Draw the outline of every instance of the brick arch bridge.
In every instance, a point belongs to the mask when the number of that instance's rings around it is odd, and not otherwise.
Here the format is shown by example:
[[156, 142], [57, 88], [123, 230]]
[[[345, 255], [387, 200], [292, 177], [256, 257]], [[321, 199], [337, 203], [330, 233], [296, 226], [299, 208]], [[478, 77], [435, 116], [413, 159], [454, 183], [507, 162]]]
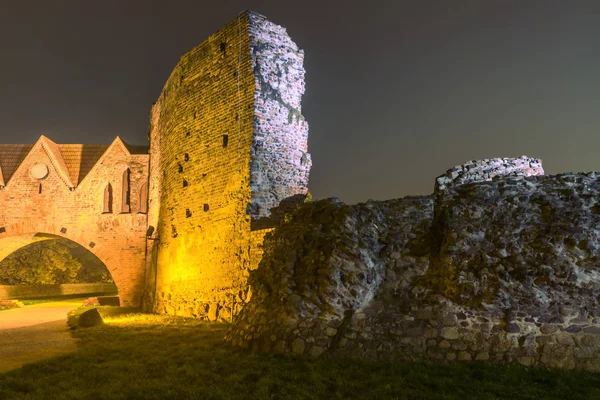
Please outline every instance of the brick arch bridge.
[[[65, 239], [69, 240], [85, 248], [97, 257], [105, 265], [119, 290], [119, 294], [123, 302], [129, 304], [136, 298], [135, 287], [131, 285], [131, 281], [135, 280], [135, 276], [129, 276], [120, 271], [121, 264], [119, 258], [110, 247], [102, 244], [97, 245], [81, 230], [72, 229], [44, 223], [39, 224], [30, 221], [5, 227], [7, 232], [0, 234], [0, 262], [14, 252], [31, 244], [42, 241]], [[67, 231], [61, 234], [61, 230]], [[89, 245], [93, 242], [93, 248]]]
[[118, 289], [122, 305], [139, 306], [144, 286], [147, 216], [148, 155], [146, 149], [127, 145], [119, 137], [111, 145], [59, 145], [42, 136], [34, 145], [0, 145], [0, 260], [17, 250], [37, 241], [64, 238], [79, 244], [95, 255], [106, 265]]

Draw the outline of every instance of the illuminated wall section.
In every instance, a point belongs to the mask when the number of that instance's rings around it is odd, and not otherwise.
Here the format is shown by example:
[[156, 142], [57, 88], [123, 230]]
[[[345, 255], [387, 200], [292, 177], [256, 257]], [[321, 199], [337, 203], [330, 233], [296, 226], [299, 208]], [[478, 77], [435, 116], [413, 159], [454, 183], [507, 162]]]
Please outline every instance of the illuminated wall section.
[[[288, 97], [283, 89], [274, 94], [291, 107], [273, 106], [264, 95], [266, 86], [259, 85], [259, 72], [271, 86], [277, 68], [299, 70], [298, 76], [303, 79], [302, 54], [285, 34], [285, 30], [267, 22], [264, 17], [247, 11], [179, 59], [152, 111], [150, 132], [151, 160], [150, 170], [149, 237], [146, 274], [147, 286], [144, 306], [151, 311], [202, 318], [227, 320], [247, 301], [249, 294], [246, 282], [250, 270], [257, 266], [266, 225], [252, 228], [252, 217], [269, 216], [269, 208], [290, 195], [306, 193], [304, 181], [297, 178], [293, 165], [310, 165], [310, 156], [299, 153], [306, 150], [307, 127], [300, 116], [299, 98], [303, 90], [303, 82], [292, 85], [296, 94]], [[288, 39], [282, 50], [290, 60], [289, 66], [276, 65], [280, 58], [267, 59], [267, 47], [276, 48], [282, 44], [274, 41], [267, 35], [258, 40], [258, 35], [266, 29], [275, 29], [275, 36]], [[286, 88], [291, 82], [286, 74], [281, 82]], [[267, 165], [279, 171], [278, 175], [267, 169]], [[278, 152], [277, 157], [269, 158], [267, 153]], [[275, 121], [273, 126], [259, 121]], [[270, 191], [276, 194], [271, 197], [263, 194]], [[296, 135], [289, 142], [285, 136]], [[279, 190], [288, 184], [291, 189]]]
[[146, 250], [146, 239], [145, 234], [147, 226], [146, 201], [149, 156], [145, 147], [127, 145], [118, 137], [111, 145], [59, 144], [42, 135], [35, 144], [0, 144], [0, 259], [38, 239], [36, 235], [43, 234], [71, 240], [93, 253], [105, 264], [118, 288], [121, 304], [128, 306], [139, 306], [144, 288], [144, 261]]
[[[298, 203], [302, 203], [307, 193], [308, 178], [311, 165], [311, 158], [307, 148], [308, 132], [308, 125], [301, 113], [301, 99], [305, 90], [303, 60], [304, 54], [290, 38], [283, 27], [273, 24], [260, 15], [250, 14], [250, 36], [252, 60], [252, 66], [255, 76], [255, 121], [252, 147], [251, 172], [252, 208], [249, 210], [255, 220], [266, 221], [275, 219]], [[259, 223], [254, 226], [265, 225]]]

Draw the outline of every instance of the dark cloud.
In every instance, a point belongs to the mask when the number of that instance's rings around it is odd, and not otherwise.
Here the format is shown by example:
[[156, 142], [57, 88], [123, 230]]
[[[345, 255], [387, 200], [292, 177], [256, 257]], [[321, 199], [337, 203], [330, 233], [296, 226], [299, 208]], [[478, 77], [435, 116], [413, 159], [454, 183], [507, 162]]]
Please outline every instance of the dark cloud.
[[529, 155], [542, 158], [547, 172], [599, 169], [596, 149], [600, 148], [600, 40], [600, 8], [595, 1], [510, 0], [318, 1], [158, 1], [138, 0], [118, 1], [0, 0], [0, 143], [33, 142], [43, 133], [60, 143], [109, 143], [117, 135], [134, 144], [146, 143], [149, 109], [181, 54], [195, 46], [247, 7], [286, 27], [294, 40], [306, 51], [307, 87], [303, 109], [311, 128], [309, 145], [314, 159], [310, 188], [316, 198], [335, 195], [349, 202], [431, 192], [434, 177], [454, 165], [475, 158]]

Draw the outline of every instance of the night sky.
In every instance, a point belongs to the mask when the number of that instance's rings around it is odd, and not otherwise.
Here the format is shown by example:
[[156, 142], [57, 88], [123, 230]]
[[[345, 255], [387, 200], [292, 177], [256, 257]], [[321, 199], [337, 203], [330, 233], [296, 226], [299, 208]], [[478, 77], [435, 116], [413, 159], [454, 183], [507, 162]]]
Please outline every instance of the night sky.
[[309, 149], [314, 161], [309, 188], [315, 198], [335, 196], [350, 202], [432, 193], [434, 178], [452, 166], [477, 158], [532, 156], [542, 158], [546, 173], [600, 170], [600, 2], [596, 0], [490, 0], [288, 1], [120, 0], [116, 1], [0, 0], [0, 143], [33, 143], [42, 133], [59, 143], [109, 143], [118, 135], [131, 144], [147, 144], [148, 113], [179, 57], [247, 9], [255, 10], [287, 29], [293, 40], [305, 51], [307, 90], [303, 100], [303, 113], [310, 125]]

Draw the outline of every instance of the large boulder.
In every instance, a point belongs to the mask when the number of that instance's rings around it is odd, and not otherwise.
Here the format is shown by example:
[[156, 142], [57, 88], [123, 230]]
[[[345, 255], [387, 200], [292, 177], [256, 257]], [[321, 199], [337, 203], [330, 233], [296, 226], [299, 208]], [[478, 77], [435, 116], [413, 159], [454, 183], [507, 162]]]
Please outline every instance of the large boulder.
[[79, 316], [78, 323], [78, 327], [91, 327], [95, 326], [102, 325], [104, 322], [100, 313], [97, 308], [93, 308], [84, 312]]

